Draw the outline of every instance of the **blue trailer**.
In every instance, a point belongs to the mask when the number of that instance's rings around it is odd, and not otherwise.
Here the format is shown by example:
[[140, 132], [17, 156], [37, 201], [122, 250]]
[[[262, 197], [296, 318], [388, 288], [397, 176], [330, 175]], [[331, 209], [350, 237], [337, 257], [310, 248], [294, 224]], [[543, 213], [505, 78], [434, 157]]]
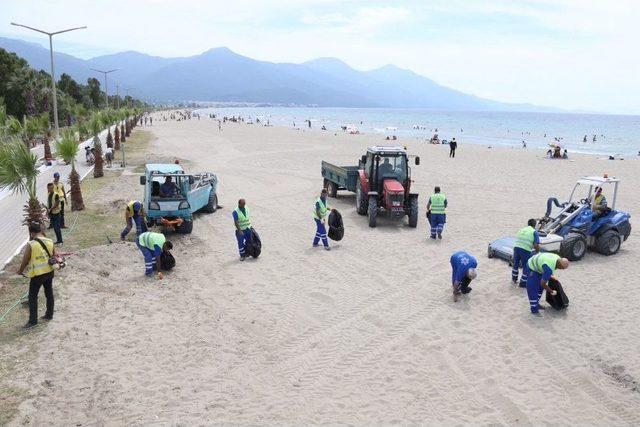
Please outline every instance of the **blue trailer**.
[[[193, 214], [199, 211], [213, 213], [218, 209], [217, 186], [218, 180], [216, 175], [210, 172], [195, 174], [187, 174], [179, 164], [146, 164], [145, 169], [145, 174], [140, 177], [140, 184], [145, 186], [144, 191], [143, 206], [147, 214], [148, 226], [174, 227], [177, 232], [185, 234], [191, 233], [193, 226]], [[171, 181], [175, 184], [173, 194], [169, 196], [161, 191], [161, 185], [166, 181], [167, 177], [171, 177]]]

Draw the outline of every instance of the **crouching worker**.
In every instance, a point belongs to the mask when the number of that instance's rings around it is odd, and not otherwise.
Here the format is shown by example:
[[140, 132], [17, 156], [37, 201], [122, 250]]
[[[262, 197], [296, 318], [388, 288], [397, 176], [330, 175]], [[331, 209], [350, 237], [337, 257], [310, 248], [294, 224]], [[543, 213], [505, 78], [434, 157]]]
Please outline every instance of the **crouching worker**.
[[145, 265], [145, 276], [152, 276], [154, 269], [157, 273], [157, 278], [162, 279], [163, 278], [161, 262], [161, 256], [163, 252], [169, 252], [173, 247], [172, 243], [166, 240], [165, 236], [161, 233], [149, 232], [144, 232], [136, 240], [137, 245], [144, 257]]
[[528, 260], [528, 266], [530, 271], [527, 281], [527, 292], [529, 300], [531, 313], [536, 314], [545, 307], [540, 305], [539, 301], [542, 295], [543, 289], [552, 295], [556, 296], [556, 291], [554, 291], [548, 286], [548, 282], [551, 278], [555, 279], [554, 274], [556, 269], [566, 269], [569, 265], [568, 259], [562, 258], [557, 254], [545, 252], [534, 255]]
[[326, 221], [329, 210], [327, 206], [327, 198], [328, 192], [324, 188], [321, 192], [320, 197], [316, 200], [313, 213], [313, 217], [316, 224], [316, 233], [313, 242], [313, 247], [318, 247], [321, 239], [325, 250], [330, 250], [327, 237], [326, 225]]
[[235, 233], [237, 241], [240, 258], [240, 261], [244, 261], [247, 255], [246, 250], [247, 242], [251, 240], [252, 236], [251, 229], [251, 224], [249, 214], [249, 210], [244, 199], [239, 199], [237, 208], [233, 212], [233, 218], [236, 229]]
[[468, 294], [472, 289], [469, 285], [471, 281], [477, 277], [476, 266], [477, 268], [477, 260], [471, 255], [462, 251], [458, 251], [451, 256], [450, 261], [452, 268], [452, 281], [453, 299], [456, 303], [460, 294]]
[[141, 203], [138, 201], [130, 201], [127, 205], [125, 209], [125, 219], [126, 225], [120, 235], [121, 241], [124, 241], [126, 237], [135, 223], [136, 229], [136, 234], [138, 238], [142, 233], [147, 231], [146, 222], [146, 215], [143, 208]]

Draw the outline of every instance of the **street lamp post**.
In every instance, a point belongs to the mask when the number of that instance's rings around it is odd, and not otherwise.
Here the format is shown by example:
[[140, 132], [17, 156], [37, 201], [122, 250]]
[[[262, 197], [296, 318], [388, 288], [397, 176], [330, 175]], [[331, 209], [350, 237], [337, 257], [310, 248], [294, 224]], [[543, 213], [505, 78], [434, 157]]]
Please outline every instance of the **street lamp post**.
[[120, 70], [118, 69], [114, 69], [106, 71], [97, 69], [91, 68], [91, 70], [101, 73], [103, 73], [104, 77], [105, 87], [106, 109], [108, 109], [108, 87], [107, 74]]
[[86, 29], [86, 26], [78, 27], [71, 28], [54, 32], [48, 32], [38, 29], [17, 23], [11, 22], [11, 25], [16, 26], [22, 27], [47, 35], [49, 38], [50, 51], [51, 71], [51, 77], [53, 97], [53, 112], [55, 129], [56, 139], [60, 138], [59, 137], [59, 128], [57, 106], [57, 96], [55, 78], [54, 61], [52, 41], [53, 36], [59, 34], [76, 30], [82, 29]]
[[120, 107], [119, 102], [120, 101], [119, 94], [119, 83], [116, 83], [116, 95], [117, 109], [121, 108]]

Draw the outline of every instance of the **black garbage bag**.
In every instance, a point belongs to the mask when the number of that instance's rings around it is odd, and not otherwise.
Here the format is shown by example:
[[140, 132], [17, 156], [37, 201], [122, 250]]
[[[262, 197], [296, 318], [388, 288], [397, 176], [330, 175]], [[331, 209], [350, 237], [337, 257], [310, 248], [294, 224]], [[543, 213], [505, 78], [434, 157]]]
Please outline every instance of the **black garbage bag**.
[[335, 241], [339, 241], [343, 238], [344, 234], [344, 228], [343, 221], [341, 215], [337, 210], [333, 209], [329, 215], [328, 220], [329, 229], [328, 232], [328, 237]]
[[163, 251], [161, 255], [160, 254], [160, 259], [161, 269], [165, 271], [168, 271], [174, 268], [176, 263], [175, 259], [171, 253]]
[[261, 247], [262, 247], [260, 238], [258, 234], [253, 227], [251, 230], [251, 237], [249, 241], [247, 241], [246, 248], [246, 254], [251, 257], [256, 258], [260, 256], [261, 252]]
[[554, 279], [549, 279], [548, 286], [552, 289], [558, 293], [554, 296], [547, 292], [546, 293], [546, 300], [548, 304], [552, 307], [557, 310], [562, 310], [568, 307], [569, 303], [569, 300], [560, 282]]

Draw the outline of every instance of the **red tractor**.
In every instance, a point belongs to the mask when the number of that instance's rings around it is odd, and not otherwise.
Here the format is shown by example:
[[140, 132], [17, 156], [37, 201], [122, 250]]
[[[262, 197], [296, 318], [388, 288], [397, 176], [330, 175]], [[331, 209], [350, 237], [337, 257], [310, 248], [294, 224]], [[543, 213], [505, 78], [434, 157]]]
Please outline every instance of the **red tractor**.
[[[368, 215], [370, 227], [376, 227], [377, 217], [381, 212], [391, 218], [398, 219], [408, 216], [408, 225], [416, 228], [418, 219], [418, 193], [411, 193], [411, 172], [407, 153], [404, 148], [397, 146], [374, 146], [368, 148], [366, 153], [359, 161], [358, 166], [336, 166], [327, 162], [322, 161], [322, 175], [324, 179], [324, 185], [328, 190], [330, 196], [335, 197], [338, 190], [345, 189], [356, 193], [356, 209], [359, 215]], [[420, 157], [415, 157], [415, 164], [420, 165]]]

